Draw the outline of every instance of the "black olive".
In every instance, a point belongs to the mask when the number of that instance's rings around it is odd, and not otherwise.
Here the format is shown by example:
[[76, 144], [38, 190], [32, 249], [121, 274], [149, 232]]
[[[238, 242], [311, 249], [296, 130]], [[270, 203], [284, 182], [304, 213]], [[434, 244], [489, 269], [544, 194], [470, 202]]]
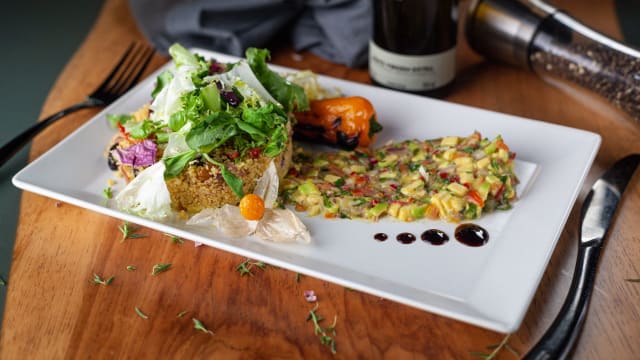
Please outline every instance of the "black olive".
[[110, 169], [114, 171], [118, 170], [118, 164], [115, 158], [112, 153], [112, 151], [118, 148], [118, 143], [114, 143], [110, 148], [108, 154], [108, 165]]

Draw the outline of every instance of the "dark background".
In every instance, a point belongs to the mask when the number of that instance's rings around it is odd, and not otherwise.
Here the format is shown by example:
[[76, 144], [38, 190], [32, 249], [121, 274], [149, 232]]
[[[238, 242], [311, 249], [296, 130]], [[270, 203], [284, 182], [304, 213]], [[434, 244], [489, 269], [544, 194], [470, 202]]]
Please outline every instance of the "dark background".
[[[4, 144], [38, 119], [42, 105], [56, 78], [89, 31], [102, 5], [103, 0], [74, 0], [45, 2], [33, 0], [5, 1], [0, 16], [0, 43], [2, 47], [0, 58], [0, 144]], [[6, 286], [0, 285], [0, 326], [2, 322], [4, 304], [7, 288], [10, 284], [9, 272], [20, 200], [20, 192], [11, 183], [11, 177], [27, 163], [28, 146], [0, 169], [0, 278], [7, 282]], [[640, 48], [640, 0], [617, 0], [616, 5], [623, 33], [626, 41]]]

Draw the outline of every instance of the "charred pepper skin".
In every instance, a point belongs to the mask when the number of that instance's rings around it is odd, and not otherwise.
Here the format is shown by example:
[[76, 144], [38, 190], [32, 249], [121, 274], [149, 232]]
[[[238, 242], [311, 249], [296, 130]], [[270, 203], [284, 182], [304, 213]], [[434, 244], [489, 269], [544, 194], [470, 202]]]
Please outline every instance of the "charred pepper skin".
[[351, 96], [310, 101], [310, 110], [295, 113], [297, 122], [294, 128], [294, 135], [300, 139], [325, 143], [348, 150], [352, 150], [358, 147], [367, 147], [372, 143], [377, 133], [382, 130], [382, 126], [378, 123], [374, 107], [367, 99], [357, 96]]

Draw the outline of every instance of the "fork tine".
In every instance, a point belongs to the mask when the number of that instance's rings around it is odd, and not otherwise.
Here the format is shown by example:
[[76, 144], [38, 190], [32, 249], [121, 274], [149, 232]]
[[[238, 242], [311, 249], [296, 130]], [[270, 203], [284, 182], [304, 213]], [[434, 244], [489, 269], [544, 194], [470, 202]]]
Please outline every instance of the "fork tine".
[[128, 59], [129, 55], [135, 47], [136, 43], [135, 42], [130, 45], [129, 46], [119, 61], [114, 67], [111, 72], [107, 75], [105, 79], [97, 88], [98, 89], [105, 89], [108, 85], [109, 83], [116, 74], [121, 68], [124, 63]]
[[132, 71], [133, 66], [136, 60], [139, 56], [140, 52], [144, 50], [144, 46], [141, 47], [138, 43], [134, 43], [134, 47], [132, 51], [122, 65], [110, 80], [108, 84], [103, 88], [101, 90], [105, 96], [114, 97], [118, 95], [119, 93], [118, 89], [120, 88], [122, 83], [126, 81], [129, 76], [128, 74]]
[[137, 83], [152, 58], [154, 52], [153, 48], [144, 45], [136, 54], [136, 59], [132, 58], [126, 72], [116, 82], [110, 92], [113, 94], [118, 96], [127, 91]]

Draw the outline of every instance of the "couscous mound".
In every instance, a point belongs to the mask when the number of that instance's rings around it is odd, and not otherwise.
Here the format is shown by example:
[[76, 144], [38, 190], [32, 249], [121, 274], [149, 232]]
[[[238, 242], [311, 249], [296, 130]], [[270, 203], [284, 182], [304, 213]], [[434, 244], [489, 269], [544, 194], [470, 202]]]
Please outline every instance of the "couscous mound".
[[[195, 213], [207, 208], [216, 208], [226, 204], [238, 205], [239, 200], [223, 179], [220, 168], [205, 161], [195, 160], [184, 169], [177, 177], [166, 179], [166, 183], [171, 196], [171, 203], [174, 210]], [[257, 182], [267, 168], [270, 162], [274, 161], [280, 178], [284, 177], [291, 165], [292, 151], [292, 145], [290, 141], [284, 152], [273, 158], [260, 154], [254, 157], [248, 156], [239, 161], [230, 160], [228, 156], [224, 155], [224, 151], [217, 152], [213, 158], [224, 164], [229, 171], [243, 181], [243, 193], [249, 193], [253, 192]]]

